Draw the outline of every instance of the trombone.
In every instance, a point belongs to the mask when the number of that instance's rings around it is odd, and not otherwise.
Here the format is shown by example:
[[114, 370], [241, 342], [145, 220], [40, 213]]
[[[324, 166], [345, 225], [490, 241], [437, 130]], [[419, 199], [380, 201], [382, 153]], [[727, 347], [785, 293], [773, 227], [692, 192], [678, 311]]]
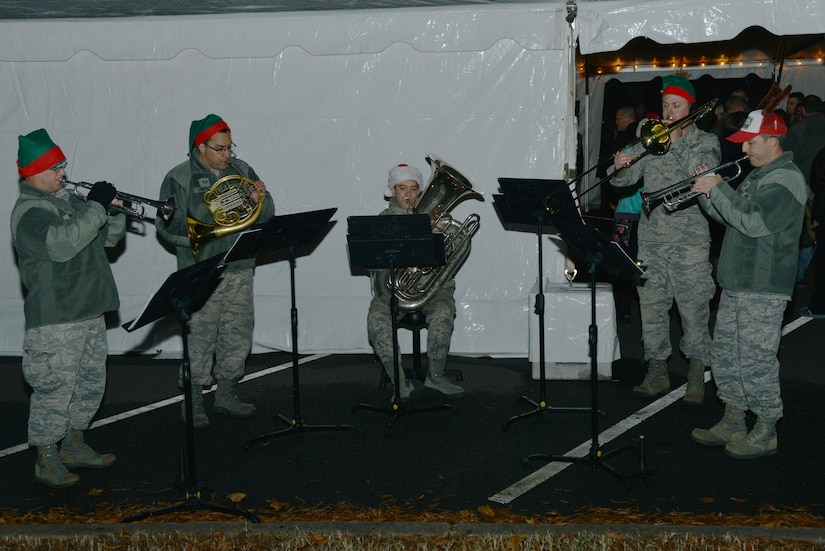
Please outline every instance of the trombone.
[[704, 171], [669, 186], [656, 192], [645, 193], [641, 193], [645, 212], [649, 213], [660, 204], [663, 204], [669, 212], [673, 212], [681, 205], [699, 195], [701, 193], [692, 189], [695, 180], [706, 175], [719, 172], [732, 166], [736, 166], [736, 173], [727, 178], [723, 178], [723, 181], [728, 182], [738, 177], [742, 171], [741, 163], [748, 159], [747, 154], [740, 158]]
[[[592, 171], [610, 162], [620, 152], [633, 147], [638, 143], [642, 144], [644, 151], [630, 161], [624, 168], [629, 167], [651, 153], [658, 156], [663, 155], [669, 151], [671, 143], [671, 138], [670, 134], [672, 130], [683, 129], [690, 125], [695, 119], [703, 117], [712, 112], [718, 100], [715, 98], [710, 101], [683, 118], [668, 124], [658, 120], [649, 120], [643, 124], [640, 130], [640, 136], [578, 176], [567, 184], [573, 184]], [[552, 215], [556, 214], [568, 205], [554, 206], [552, 200], [560, 191], [556, 191], [546, 196], [543, 202], [544, 207], [548, 213]], [[603, 178], [578, 195], [583, 196], [613, 178], [619, 171], [617, 170]]]
[[[115, 197], [117, 199], [123, 201], [123, 206], [110, 206], [108, 210], [121, 213], [138, 218], [142, 220], [146, 220], [150, 218], [146, 213], [145, 205], [151, 206], [157, 209], [157, 213], [163, 220], [168, 222], [172, 217], [175, 210], [174, 201], [174, 197], [170, 197], [165, 201], [156, 201], [117, 191]], [[63, 178], [61, 183], [65, 186], [74, 186], [74, 194], [79, 198], [85, 201], [87, 196], [80, 193], [79, 188], [91, 189], [95, 184], [84, 182], [73, 182]]]

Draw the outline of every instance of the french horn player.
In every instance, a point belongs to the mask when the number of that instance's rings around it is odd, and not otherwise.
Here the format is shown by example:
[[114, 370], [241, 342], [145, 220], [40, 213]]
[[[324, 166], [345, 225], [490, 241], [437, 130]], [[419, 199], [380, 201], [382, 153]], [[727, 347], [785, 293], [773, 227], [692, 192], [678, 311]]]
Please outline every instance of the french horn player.
[[[273, 216], [275, 211], [273, 201], [264, 183], [247, 163], [235, 157], [231, 131], [227, 123], [216, 114], [191, 122], [188, 142], [189, 158], [169, 171], [162, 182], [160, 197], [173, 197], [177, 208], [169, 222], [157, 217], [156, 226], [160, 238], [175, 247], [179, 270], [188, 267], [203, 259], [226, 253], [232, 246], [237, 232]], [[209, 423], [200, 389], [216, 380], [217, 389], [212, 410], [216, 413], [240, 418], [252, 416], [255, 406], [240, 399], [237, 393], [237, 386], [244, 373], [246, 359], [251, 350], [254, 315], [253, 290], [253, 271], [255, 262], [253, 258], [227, 263], [217, 287], [202, 307], [192, 314], [189, 324], [189, 347], [191, 366], [193, 424], [196, 429], [208, 428]], [[181, 410], [185, 421], [185, 409]]]
[[[671, 343], [670, 311], [675, 301], [681, 318], [683, 333], [680, 343], [681, 352], [689, 359], [688, 379], [683, 404], [701, 405], [704, 399], [704, 372], [710, 361], [709, 303], [716, 290], [709, 259], [710, 239], [708, 223], [698, 205], [694, 202], [672, 212], [662, 208], [641, 215], [638, 231], [638, 257], [647, 267], [638, 291], [647, 371], [643, 383], [633, 388], [633, 394], [645, 398], [652, 398], [670, 391], [668, 361], [673, 354]], [[617, 187], [633, 186], [643, 177], [645, 192], [656, 192], [684, 178], [695, 175], [700, 166], [718, 166], [720, 157], [720, 145], [716, 136], [698, 128], [690, 117], [697, 97], [693, 85], [682, 75], [669, 75], [662, 78], [662, 121], [668, 128], [669, 147], [661, 154], [647, 156], [630, 166], [632, 159], [641, 153], [643, 144], [636, 144], [631, 152], [618, 152], [614, 158], [614, 176], [610, 182]], [[676, 124], [683, 120], [690, 124]]]
[[389, 204], [379, 215], [429, 214], [433, 231], [445, 234], [445, 267], [398, 268], [393, 275], [387, 270], [371, 271], [371, 277], [374, 294], [370, 304], [367, 320], [368, 337], [376, 355], [393, 384], [398, 384], [398, 395], [402, 402], [408, 401], [414, 389], [411, 381], [406, 378], [403, 369], [399, 370], [399, 381], [394, 381], [394, 359], [389, 277], [395, 278], [400, 313], [419, 311], [426, 317], [428, 370], [424, 383], [424, 391], [450, 398], [461, 398], [465, 389], [447, 380], [444, 374], [456, 315], [454, 275], [469, 252], [471, 236], [478, 230], [478, 215], [472, 214], [462, 225], [446, 214], [460, 199], [474, 195], [481, 199], [480, 194], [472, 191], [472, 185], [456, 171], [434, 156], [430, 155], [426, 158], [432, 167], [432, 175], [424, 190], [422, 174], [419, 169], [404, 163], [390, 169], [384, 195]]

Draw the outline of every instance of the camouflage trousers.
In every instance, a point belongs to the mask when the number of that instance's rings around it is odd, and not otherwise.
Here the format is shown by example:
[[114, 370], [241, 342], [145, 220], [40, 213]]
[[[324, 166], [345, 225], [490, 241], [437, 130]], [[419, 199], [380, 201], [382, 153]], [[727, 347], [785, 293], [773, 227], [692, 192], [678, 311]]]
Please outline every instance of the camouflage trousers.
[[98, 410], [104, 394], [106, 383], [106, 362], [108, 350], [104, 317], [99, 317], [77, 322], [50, 325], [29, 329], [25, 333], [22, 360], [22, 369], [25, 381], [32, 389], [28, 428], [28, 441], [31, 446], [38, 447], [57, 443], [64, 438], [69, 428], [85, 430]]
[[642, 284], [637, 288], [641, 313], [645, 360], [655, 359], [666, 360], [672, 355], [670, 323], [670, 311], [675, 300], [681, 318], [683, 333], [679, 347], [686, 357], [701, 360], [705, 365], [709, 365], [711, 340], [709, 328], [710, 312], [709, 303], [715, 293], [716, 288], [712, 277], [708, 243], [698, 244], [658, 243], [639, 241], [638, 258], [647, 266]]
[[723, 289], [715, 323], [712, 350], [712, 374], [717, 387], [717, 395], [724, 403], [743, 411], [751, 410], [758, 416], [769, 422], [775, 422], [783, 416], [783, 404], [780, 393], [779, 364], [777, 357], [781, 336], [781, 330], [787, 299], [776, 295], [749, 293], [733, 293]]
[[192, 384], [195, 388], [212, 384], [212, 375], [219, 380], [239, 380], [244, 374], [246, 360], [251, 350], [254, 321], [253, 269], [232, 272], [224, 272], [217, 287], [205, 304], [193, 314], [189, 323], [189, 341]]
[[[454, 281], [446, 283], [425, 306], [422, 310], [427, 319], [427, 358], [431, 367], [442, 368], [446, 365], [456, 314], [456, 309], [454, 297]], [[371, 300], [367, 320], [367, 325], [369, 341], [386, 371], [391, 372], [394, 365], [392, 324], [389, 304], [377, 296]], [[405, 313], [401, 312], [400, 317]]]

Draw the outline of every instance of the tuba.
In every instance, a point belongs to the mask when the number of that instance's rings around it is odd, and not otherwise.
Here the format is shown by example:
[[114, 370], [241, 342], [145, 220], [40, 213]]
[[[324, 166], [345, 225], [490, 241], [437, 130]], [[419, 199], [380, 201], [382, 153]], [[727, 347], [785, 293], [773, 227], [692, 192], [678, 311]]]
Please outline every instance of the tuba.
[[191, 213], [187, 213], [187, 229], [193, 256], [197, 259], [205, 246], [213, 240], [246, 229], [255, 223], [261, 214], [266, 199], [260, 197], [256, 206], [250, 194], [250, 187], [254, 188], [254, 182], [240, 173], [235, 167], [229, 164], [238, 174], [229, 175], [221, 178], [204, 194], [203, 199], [215, 221], [215, 225], [206, 224], [194, 218]]
[[[449, 213], [456, 204], [467, 197], [484, 201], [483, 196], [472, 189], [471, 182], [456, 170], [429, 152], [426, 158], [432, 169], [431, 176], [426, 187], [413, 208], [415, 214], [429, 214], [433, 230], [443, 228], [444, 238], [445, 262], [443, 266], [431, 267], [397, 268], [392, 276], [395, 280], [395, 292], [400, 312], [410, 312], [422, 309], [435, 294], [458, 270], [469, 255], [473, 235], [478, 231], [480, 218], [477, 214], [470, 214], [462, 224], [455, 220]], [[392, 291], [389, 270], [380, 270], [373, 278], [374, 292], [390, 301]]]

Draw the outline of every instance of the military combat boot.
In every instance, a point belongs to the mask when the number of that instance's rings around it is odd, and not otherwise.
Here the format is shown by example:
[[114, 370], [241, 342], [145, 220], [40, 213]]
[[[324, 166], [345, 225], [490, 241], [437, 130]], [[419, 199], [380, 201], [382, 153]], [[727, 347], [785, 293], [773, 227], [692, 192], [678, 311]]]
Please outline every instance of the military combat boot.
[[[192, 390], [192, 412], [193, 428], [198, 429], [205, 429], [209, 427], [209, 419], [205, 412], [202, 393], [198, 390]], [[181, 416], [185, 424], [186, 422], [186, 404], [184, 400], [181, 405]]]
[[430, 362], [428, 373], [425, 379], [424, 384], [425, 392], [432, 393], [437, 393], [448, 398], [462, 398], [464, 395], [464, 389], [460, 386], [451, 383], [444, 375], [445, 366], [446, 362], [440, 363]]
[[57, 444], [51, 444], [47, 446], [41, 446], [37, 448], [37, 458], [35, 466], [35, 479], [39, 482], [47, 486], [54, 488], [64, 488], [76, 484], [81, 478], [77, 475], [68, 471], [65, 466], [60, 460]]
[[62, 442], [61, 448], [59, 454], [59, 459], [66, 467], [73, 468], [106, 468], [112, 466], [116, 461], [116, 456], [111, 453], [100, 454], [86, 444], [84, 440], [83, 431], [75, 429], [69, 428], [66, 436]]
[[636, 396], [648, 398], [658, 397], [670, 390], [670, 383], [666, 360], [651, 359], [648, 363], [648, 369], [645, 378], [641, 384], [633, 388], [632, 393]]
[[739, 440], [745, 437], [747, 433], [747, 427], [745, 421], [745, 412], [726, 404], [725, 411], [721, 420], [708, 429], [697, 428], [692, 431], [691, 438], [694, 442], [704, 445], [713, 446], [724, 446], [731, 442]]
[[758, 416], [752, 429], [747, 435], [742, 438], [728, 442], [725, 446], [725, 452], [728, 456], [739, 459], [752, 459], [762, 457], [776, 455], [778, 445], [775, 427], [775, 423], [768, 422]]
[[701, 360], [691, 358], [689, 370], [687, 376], [687, 385], [683, 401], [687, 405], [701, 405], [704, 400], [704, 395], [705, 387], [704, 378], [705, 366]]
[[[402, 403], [406, 403], [410, 401], [414, 387], [411, 381], [407, 379], [402, 366], [399, 366], [399, 376], [400, 380], [399, 393], [399, 399]], [[393, 386], [393, 393], [391, 397], [391, 404], [395, 402], [395, 395], [394, 390], [395, 386], [394, 369], [394, 363], [392, 359], [388, 359], [384, 358], [381, 362], [384, 367], [384, 370]]]
[[228, 415], [239, 418], [246, 418], [252, 416], [256, 409], [253, 404], [241, 401], [236, 392], [237, 381], [233, 380], [218, 380], [213, 409], [216, 413]]

